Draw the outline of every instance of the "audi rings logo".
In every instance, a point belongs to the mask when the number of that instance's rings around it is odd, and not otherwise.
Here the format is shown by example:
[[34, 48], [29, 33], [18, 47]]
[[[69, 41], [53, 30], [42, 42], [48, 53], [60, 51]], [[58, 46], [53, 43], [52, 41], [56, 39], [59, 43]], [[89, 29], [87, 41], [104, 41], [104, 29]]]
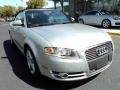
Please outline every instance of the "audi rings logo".
[[102, 56], [108, 53], [108, 48], [105, 46], [101, 47], [100, 47], [96, 49], [96, 53], [98, 56]]

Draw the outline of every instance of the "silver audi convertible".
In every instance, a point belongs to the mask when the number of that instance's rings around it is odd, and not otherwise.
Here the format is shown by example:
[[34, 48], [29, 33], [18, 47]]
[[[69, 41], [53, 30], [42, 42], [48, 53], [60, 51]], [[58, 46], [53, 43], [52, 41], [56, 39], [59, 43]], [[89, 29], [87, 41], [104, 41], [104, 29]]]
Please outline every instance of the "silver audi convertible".
[[100, 73], [105, 70], [110, 66], [112, 62], [113, 51], [113, 43], [111, 37], [106, 33], [105, 32], [93, 27], [75, 23], [72, 23], [70, 19], [68, 18], [62, 13], [57, 10], [51, 9], [28, 9], [22, 11], [17, 14], [14, 21], [10, 23], [10, 27], [9, 31], [11, 43], [13, 45], [15, 44], [23, 54], [24, 56], [25, 54], [25, 59], [29, 69], [29, 71], [31, 75], [39, 77], [41, 75], [43, 75], [56, 80], [63, 81], [71, 81], [85, 79], [93, 76]]
[[94, 11], [90, 11], [85, 13], [78, 18], [78, 22], [84, 24], [92, 25], [96, 25], [104, 27], [104, 28], [108, 28], [112, 26], [120, 26], [120, 16], [116, 15], [113, 15], [109, 12], [105, 10], [100, 10], [96, 11], [98, 10], [92, 10]]

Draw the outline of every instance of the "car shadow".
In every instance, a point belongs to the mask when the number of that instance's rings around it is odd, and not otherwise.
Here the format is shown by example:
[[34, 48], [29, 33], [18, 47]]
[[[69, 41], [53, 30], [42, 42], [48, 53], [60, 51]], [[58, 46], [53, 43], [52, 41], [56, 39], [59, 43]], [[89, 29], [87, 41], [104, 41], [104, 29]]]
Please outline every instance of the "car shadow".
[[98, 76], [98, 75], [95, 76], [88, 79], [76, 81], [68, 82], [56, 81], [43, 76], [41, 78], [37, 79], [33, 78], [30, 74], [28, 70], [28, 68], [25, 60], [23, 55], [21, 53], [17, 48], [16, 46], [11, 46], [11, 44], [9, 40], [5, 41], [4, 42], [4, 49], [8, 59], [12, 67], [14, 74], [20, 79], [26, 83], [32, 86], [33, 87], [41, 89], [50, 90], [66, 90], [71, 89], [82, 86], [83, 85], [89, 82]]
[[120, 26], [116, 26], [118, 27], [110, 27], [110, 29], [116, 30], [120, 30]]

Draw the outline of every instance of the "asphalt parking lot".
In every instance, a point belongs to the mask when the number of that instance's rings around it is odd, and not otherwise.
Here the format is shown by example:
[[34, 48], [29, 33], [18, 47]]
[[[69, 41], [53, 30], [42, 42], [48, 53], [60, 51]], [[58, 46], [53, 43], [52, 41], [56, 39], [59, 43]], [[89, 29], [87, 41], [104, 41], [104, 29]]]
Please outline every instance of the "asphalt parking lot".
[[[43, 77], [39, 79], [35, 79], [29, 75], [28, 68], [26, 67], [26, 63], [23, 55], [19, 52], [17, 48], [11, 46], [9, 39], [8, 30], [8, 23], [0, 23], [0, 90], [120, 90], [120, 69], [119, 71], [120, 65], [120, 36], [116, 35], [118, 36], [113, 35], [111, 36], [114, 42], [115, 47], [115, 51], [113, 59], [114, 60], [113, 63], [110, 68], [98, 75], [89, 79], [80, 81], [68, 82], [61, 82], [52, 80], [45, 77]], [[120, 27], [116, 28], [119, 29], [119, 28]]]

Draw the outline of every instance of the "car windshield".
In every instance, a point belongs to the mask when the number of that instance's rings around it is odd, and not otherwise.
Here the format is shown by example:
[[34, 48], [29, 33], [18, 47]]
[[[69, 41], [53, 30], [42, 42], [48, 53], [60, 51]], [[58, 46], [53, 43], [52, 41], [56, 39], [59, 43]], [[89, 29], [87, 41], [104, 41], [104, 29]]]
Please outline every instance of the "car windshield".
[[101, 12], [102, 15], [110, 15], [111, 13], [109, 11], [103, 10]]
[[26, 16], [27, 26], [30, 27], [44, 26], [47, 25], [59, 24], [63, 24], [70, 23], [70, 20], [62, 13], [56, 10], [31, 10], [26, 12]]

